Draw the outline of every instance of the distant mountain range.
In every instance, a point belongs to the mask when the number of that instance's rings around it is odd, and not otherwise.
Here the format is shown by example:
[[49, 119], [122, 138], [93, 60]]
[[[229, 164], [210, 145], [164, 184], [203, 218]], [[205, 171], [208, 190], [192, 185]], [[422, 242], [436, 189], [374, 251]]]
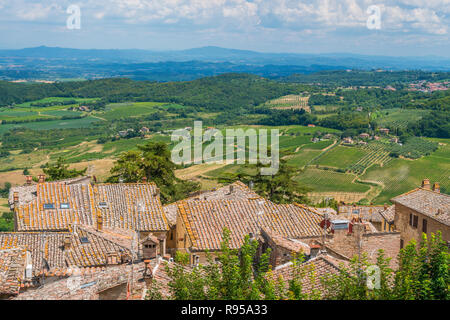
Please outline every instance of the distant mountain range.
[[176, 80], [187, 80], [229, 72], [246, 72], [272, 78], [284, 77], [295, 73], [306, 74], [326, 70], [340, 70], [351, 69], [368, 70], [379, 69], [395, 71], [404, 70], [450, 71], [450, 59], [435, 56], [421, 57], [402, 57], [372, 56], [342, 53], [330, 54], [265, 53], [243, 50], [229, 49], [217, 47], [206, 47], [175, 51], [155, 51], [131, 49], [122, 50], [108, 49], [77, 49], [42, 46], [15, 50], [0, 50], [0, 79], [10, 80], [23, 79], [47, 79], [86, 78], [86, 79], [123, 76], [141, 80], [169, 81]]

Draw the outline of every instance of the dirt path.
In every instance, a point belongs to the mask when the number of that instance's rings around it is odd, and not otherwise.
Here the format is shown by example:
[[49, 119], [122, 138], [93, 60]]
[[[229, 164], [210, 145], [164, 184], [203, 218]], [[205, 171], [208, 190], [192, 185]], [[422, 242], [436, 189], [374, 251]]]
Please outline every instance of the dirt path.
[[207, 172], [226, 166], [228, 164], [199, 164], [201, 165], [196, 165], [188, 168], [182, 169], [176, 171], [176, 176], [181, 179], [190, 179], [201, 176], [202, 175]]

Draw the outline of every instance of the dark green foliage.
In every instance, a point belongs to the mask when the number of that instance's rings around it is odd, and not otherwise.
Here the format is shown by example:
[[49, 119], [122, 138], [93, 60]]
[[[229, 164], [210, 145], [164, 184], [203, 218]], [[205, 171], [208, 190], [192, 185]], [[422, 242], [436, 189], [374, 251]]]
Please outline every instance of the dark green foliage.
[[449, 293], [450, 277], [450, 257], [447, 245], [443, 240], [440, 231], [436, 235], [432, 234], [429, 238], [423, 234], [421, 243], [417, 247], [415, 241], [413, 241], [401, 250], [399, 258], [400, 268], [395, 277], [395, 285], [393, 294], [396, 299], [415, 300], [428, 300], [432, 299], [443, 300], [448, 300], [450, 297]]
[[314, 116], [308, 113], [304, 110], [278, 110], [269, 109], [265, 110], [262, 110], [259, 112], [267, 115], [259, 121], [259, 124], [264, 125], [274, 126], [295, 125], [304, 125], [313, 124], [317, 123], [317, 118]]
[[48, 181], [60, 180], [78, 177], [84, 175], [86, 172], [87, 168], [80, 170], [73, 169], [69, 169], [69, 166], [63, 158], [59, 156], [56, 163], [54, 164], [47, 163], [43, 171], [47, 176]]
[[281, 80], [288, 82], [309, 84], [312, 83], [319, 83], [324, 86], [338, 87], [339, 86], [381, 86], [392, 85], [398, 88], [403, 88], [406, 82], [407, 83], [424, 80], [429, 81], [436, 81], [448, 79], [449, 77], [448, 73], [444, 72], [440, 73], [421, 71], [420, 70], [414, 71], [382, 72], [355, 70], [348, 72], [345, 70], [339, 70], [335, 71], [321, 71], [307, 75], [301, 74], [295, 74], [282, 78]]
[[143, 146], [138, 146], [138, 151], [130, 151], [121, 154], [115, 164], [111, 171], [112, 176], [107, 181], [117, 183], [122, 179], [125, 183], [141, 182], [143, 177], [146, 177], [148, 182], [154, 182], [161, 189], [161, 202], [167, 203], [179, 200], [185, 198], [191, 193], [199, 190], [199, 183], [192, 181], [186, 181], [176, 178], [174, 171], [177, 167], [171, 160], [171, 154], [167, 144], [160, 142], [150, 142]]
[[403, 156], [407, 158], [416, 159], [428, 155], [437, 150], [438, 146], [437, 142], [430, 141], [417, 137], [409, 137], [404, 145], [400, 145], [396, 144], [391, 147], [391, 151], [390, 156], [395, 157]]
[[[450, 111], [448, 110], [442, 112], [436, 111], [431, 112], [428, 116], [415, 123], [410, 124], [407, 129], [413, 134], [417, 136], [435, 137], [442, 138], [450, 138]], [[450, 106], [450, 100], [449, 103], [447, 106]]]
[[297, 174], [294, 168], [286, 164], [286, 160], [281, 159], [279, 165], [279, 169], [276, 175], [262, 175], [260, 170], [261, 166], [258, 166], [258, 172], [253, 180], [255, 183], [255, 191], [263, 197], [267, 198], [276, 203], [294, 203], [292, 202], [302, 203], [306, 202], [306, 195], [309, 189], [300, 185], [297, 181], [294, 180], [294, 176]]
[[14, 231], [14, 219], [13, 212], [6, 212], [1, 215], [0, 218], [0, 232], [9, 232]]
[[316, 105], [332, 105], [336, 104], [340, 102], [340, 100], [339, 96], [333, 95], [314, 94], [310, 96], [308, 104], [313, 106]]
[[[369, 264], [366, 252], [353, 258], [347, 266], [341, 265], [339, 273], [324, 275], [319, 279], [313, 266], [305, 267], [303, 254], [293, 257], [292, 264], [292, 279], [286, 282], [281, 278], [275, 279], [268, 263], [271, 250], [266, 251], [258, 260], [257, 255], [257, 242], [246, 236], [240, 250], [230, 249], [230, 230], [224, 229], [221, 251], [216, 253], [219, 263], [215, 263], [209, 254], [207, 265], [199, 265], [192, 270], [183, 268], [189, 263], [189, 254], [178, 252], [176, 258], [177, 263], [166, 269], [170, 278], [169, 287], [172, 299], [187, 300], [223, 300], [255, 300], [268, 299], [272, 300], [285, 299], [299, 300], [306, 299], [347, 300], [428, 300], [432, 299], [449, 300], [450, 271], [450, 257], [446, 243], [442, 239], [440, 232], [436, 235], [432, 234], [428, 240], [424, 234], [422, 243], [417, 247], [414, 240], [400, 251], [398, 271], [390, 268], [390, 258], [385, 257], [383, 250], [378, 251], [375, 264]], [[304, 279], [311, 284], [321, 284], [322, 290], [314, 289], [308, 293], [303, 292]], [[161, 285], [153, 282], [148, 298], [157, 299], [161, 297], [154, 291]]]
[[8, 198], [10, 187], [11, 189], [11, 183], [9, 182], [5, 182], [3, 188], [0, 188], [0, 197], [4, 198]]

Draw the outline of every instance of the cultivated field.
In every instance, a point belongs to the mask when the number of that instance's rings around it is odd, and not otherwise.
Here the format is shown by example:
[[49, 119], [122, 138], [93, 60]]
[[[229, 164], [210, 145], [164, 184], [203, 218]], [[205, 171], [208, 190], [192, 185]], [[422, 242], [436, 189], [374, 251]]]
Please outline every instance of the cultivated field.
[[298, 110], [303, 109], [308, 112], [312, 112], [308, 104], [309, 96], [292, 95], [288, 95], [270, 101], [266, 103], [269, 105], [274, 109], [282, 110], [285, 109], [296, 109]]

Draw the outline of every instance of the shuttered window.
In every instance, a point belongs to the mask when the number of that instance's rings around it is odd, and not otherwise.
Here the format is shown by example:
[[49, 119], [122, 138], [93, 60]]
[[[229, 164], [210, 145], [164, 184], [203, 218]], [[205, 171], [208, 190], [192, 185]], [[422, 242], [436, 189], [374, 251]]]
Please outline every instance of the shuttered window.
[[427, 233], [427, 220], [425, 219], [423, 219], [422, 231], [423, 233]]
[[414, 215], [413, 227], [416, 228], [418, 227], [418, 216], [416, 215]]

